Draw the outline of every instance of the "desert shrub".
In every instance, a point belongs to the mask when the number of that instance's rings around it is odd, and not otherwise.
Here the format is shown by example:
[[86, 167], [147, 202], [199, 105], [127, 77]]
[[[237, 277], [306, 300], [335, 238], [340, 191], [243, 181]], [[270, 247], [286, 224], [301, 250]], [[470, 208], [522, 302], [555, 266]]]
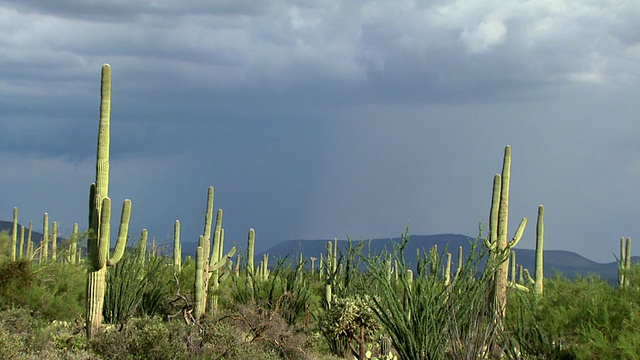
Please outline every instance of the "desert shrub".
[[118, 263], [108, 271], [103, 312], [105, 322], [109, 324], [124, 324], [130, 317], [145, 315], [151, 316], [158, 315], [166, 315], [170, 312], [169, 307], [170, 298], [172, 294], [174, 285], [172, 268], [167, 265], [165, 258], [150, 255], [149, 259], [143, 258], [139, 251], [127, 251]]
[[285, 259], [277, 262], [268, 279], [264, 280], [249, 274], [244, 274], [233, 277], [232, 294], [232, 302], [226, 304], [230, 309], [234, 309], [235, 305], [246, 305], [253, 306], [257, 305], [268, 311], [276, 313], [282, 318], [286, 320], [289, 325], [293, 325], [306, 318], [313, 299], [308, 276], [304, 271], [304, 264], [293, 264]]
[[17, 306], [25, 306], [28, 302], [24, 295], [24, 291], [32, 286], [35, 279], [29, 262], [25, 261], [19, 261], [15, 262], [7, 261], [3, 261], [0, 265], [0, 308], [5, 308]]
[[70, 321], [77, 318], [85, 313], [86, 309], [86, 276], [84, 267], [81, 265], [76, 265], [52, 262], [35, 269], [36, 285], [24, 293], [29, 300], [29, 307], [35, 311], [41, 316], [49, 320]]
[[399, 267], [398, 281], [389, 280], [388, 256], [384, 254], [367, 257], [368, 271], [371, 276], [368, 286], [361, 291], [369, 294], [370, 304], [379, 321], [383, 325], [400, 357], [404, 359], [415, 359], [472, 358], [481, 357], [498, 335], [498, 322], [493, 311], [488, 311], [491, 299], [488, 295], [496, 265], [488, 259], [486, 249], [476, 247], [478, 240], [472, 244], [472, 248], [458, 275], [446, 286], [439, 271], [443, 268], [443, 256], [432, 251], [422, 256], [418, 253], [414, 279], [407, 275], [404, 253], [404, 248], [409, 239], [406, 233], [401, 243], [396, 246], [391, 260], [397, 260]]
[[171, 340], [171, 335], [167, 327], [167, 323], [156, 317], [143, 317], [141, 318], [131, 318], [127, 322], [122, 324], [122, 329], [118, 332], [112, 327], [107, 327], [93, 338], [90, 341], [91, 349], [97, 354], [105, 359], [187, 359], [186, 346], [180, 344]]
[[324, 337], [330, 342], [334, 342], [342, 346], [335, 346], [339, 356], [347, 357], [350, 353], [360, 359], [364, 359], [367, 349], [367, 344], [379, 330], [380, 326], [373, 312], [366, 301], [358, 297], [353, 298], [336, 298], [320, 318], [319, 327]]
[[221, 318], [225, 324], [236, 329], [242, 334], [241, 339], [253, 349], [266, 355], [266, 358], [277, 359], [313, 359], [316, 355], [307, 336], [294, 327], [288, 324], [286, 320], [280, 316], [276, 309], [272, 310], [265, 309], [263, 306], [255, 304], [245, 304], [243, 305], [238, 305]]
[[86, 341], [82, 321], [63, 322], [57, 321], [47, 321], [34, 315], [31, 311], [24, 309], [10, 309], [0, 312], [0, 358], [5, 359], [95, 359], [94, 355], [86, 351]]
[[50, 320], [71, 320], [83, 314], [84, 310], [85, 288], [85, 279], [83, 267], [68, 264], [54, 263], [48, 263], [42, 266], [35, 266], [26, 261], [21, 260], [14, 262], [5, 262], [0, 265], [0, 308], [23, 307], [31, 309], [40, 316]]

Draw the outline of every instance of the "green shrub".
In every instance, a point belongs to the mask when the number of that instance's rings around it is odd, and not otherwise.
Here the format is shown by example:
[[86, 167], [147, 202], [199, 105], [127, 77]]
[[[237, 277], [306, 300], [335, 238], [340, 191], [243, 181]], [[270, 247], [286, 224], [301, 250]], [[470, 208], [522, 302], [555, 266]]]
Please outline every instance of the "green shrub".
[[[399, 265], [399, 281], [389, 280], [388, 263], [389, 257], [384, 254], [367, 258], [368, 268], [371, 278], [367, 287], [361, 290], [363, 294], [368, 293], [371, 307], [391, 339], [394, 347], [401, 359], [481, 358], [498, 335], [498, 321], [494, 311], [487, 311], [493, 307], [492, 299], [489, 295], [496, 265], [488, 260], [486, 249], [477, 249], [476, 245], [479, 239], [474, 242], [467, 258], [456, 277], [446, 286], [439, 271], [443, 268], [443, 256], [432, 251], [422, 256], [418, 253], [414, 279], [408, 276], [404, 255], [404, 248], [409, 240], [408, 234], [404, 234], [402, 243], [397, 245], [391, 260], [396, 260]], [[482, 272], [478, 272], [482, 264]]]
[[[544, 297], [536, 303], [530, 296], [517, 293], [513, 294], [509, 308], [509, 320], [508, 325], [512, 340], [511, 346], [514, 350], [510, 358], [519, 358], [526, 356], [533, 358], [558, 359], [640, 359], [640, 349], [637, 345], [637, 340], [640, 336], [640, 293], [637, 287], [616, 288], [596, 276], [579, 277], [573, 280], [557, 276], [546, 281]], [[634, 272], [632, 268], [630, 282], [634, 284]]]

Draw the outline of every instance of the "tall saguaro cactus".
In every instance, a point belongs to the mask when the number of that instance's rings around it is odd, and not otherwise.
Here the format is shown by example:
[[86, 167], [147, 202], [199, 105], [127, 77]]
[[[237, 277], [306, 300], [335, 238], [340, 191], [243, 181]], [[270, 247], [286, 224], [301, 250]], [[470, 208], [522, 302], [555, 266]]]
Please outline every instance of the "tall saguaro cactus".
[[494, 297], [498, 318], [503, 319], [506, 313], [508, 280], [510, 250], [517, 245], [521, 238], [527, 223], [527, 219], [523, 218], [513, 238], [508, 242], [509, 193], [510, 189], [511, 157], [511, 146], [506, 146], [504, 151], [503, 166], [501, 175], [495, 175], [493, 185], [493, 191], [489, 224], [489, 236], [485, 245], [491, 250], [493, 258], [497, 261], [497, 267], [494, 280], [495, 285], [494, 292]]
[[213, 234], [213, 244], [211, 244], [211, 233], [213, 218], [214, 189], [211, 185], [208, 190], [204, 232], [199, 238], [199, 243], [196, 255], [196, 273], [194, 287], [195, 319], [199, 320], [201, 316], [206, 313], [210, 281], [213, 276], [214, 297], [213, 295], [211, 304], [216, 310], [218, 302], [216, 292], [221, 279], [220, 270], [225, 268], [225, 277], [231, 271], [228, 267], [231, 257], [235, 254], [236, 250], [235, 246], [223, 257], [223, 237], [222, 222], [223, 212], [220, 208], [217, 213], [216, 222]]
[[48, 256], [49, 234], [49, 224], [48, 213], [44, 213], [43, 222], [43, 237], [40, 246], [41, 250], [39, 259], [39, 263], [42, 264], [48, 260]]
[[174, 226], [174, 239], [173, 258], [174, 270], [177, 275], [181, 272], [181, 268], [182, 252], [180, 238], [180, 221], [176, 219]]
[[538, 214], [536, 232], [536, 242], [535, 265], [535, 274], [534, 293], [537, 297], [541, 297], [543, 293], [544, 271], [544, 206], [539, 204], [538, 210]]
[[631, 267], [631, 238], [627, 237], [628, 238], [622, 237], [620, 240], [620, 258], [618, 261], [618, 282], [620, 287], [625, 287], [629, 285], [628, 273]]
[[123, 204], [119, 231], [116, 246], [113, 254], [109, 258], [110, 244], [110, 231], [111, 201], [108, 196], [109, 174], [110, 126], [111, 86], [111, 70], [109, 65], [105, 64], [102, 68], [100, 117], [97, 147], [96, 170], [96, 181], [91, 185], [90, 196], [89, 221], [87, 287], [87, 310], [86, 331], [89, 338], [93, 337], [101, 327], [103, 317], [102, 313], [103, 309], [106, 284], [106, 278], [107, 266], [113, 266], [119, 261], [124, 252], [127, 239], [131, 207], [131, 201], [127, 199]]
[[12, 228], [11, 247], [11, 251], [10, 255], [11, 257], [11, 261], [16, 261], [16, 252], [17, 240], [18, 218], [18, 208], [14, 206], [13, 213], [13, 223]]

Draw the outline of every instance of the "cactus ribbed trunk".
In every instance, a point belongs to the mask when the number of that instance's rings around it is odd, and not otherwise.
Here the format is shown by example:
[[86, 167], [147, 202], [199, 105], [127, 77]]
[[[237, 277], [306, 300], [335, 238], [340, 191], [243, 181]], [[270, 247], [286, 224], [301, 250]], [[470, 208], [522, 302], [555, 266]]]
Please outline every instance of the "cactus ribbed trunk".
[[48, 213], [44, 213], [43, 224], [43, 238], [40, 245], [41, 251], [39, 261], [40, 264], [42, 264], [48, 260], [48, 246], [49, 242], [48, 223], [49, 223], [48, 218]]
[[[204, 290], [203, 286], [204, 264], [204, 250], [202, 246], [198, 246], [196, 252], [196, 267], [195, 271], [194, 292], [194, 317], [196, 321], [199, 321], [204, 311], [203, 306]], [[203, 236], [200, 236], [201, 243]]]
[[544, 271], [544, 250], [543, 252], [544, 244], [544, 208], [542, 204], [538, 208], [538, 214], [536, 232], [536, 242], [535, 265], [535, 274], [534, 293], [536, 297], [541, 297], [543, 293]]
[[51, 242], [51, 260], [54, 262], [58, 261], [57, 260], [57, 240], [58, 226], [56, 221], [53, 221], [52, 225]]
[[178, 275], [181, 271], [181, 259], [182, 255], [181, 251], [180, 234], [180, 224], [179, 220], [176, 220], [174, 226], [174, 243], [173, 256], [174, 270]]
[[18, 222], [18, 208], [14, 206], [13, 213], [13, 224], [12, 229], [11, 246], [11, 250], [10, 254], [11, 258], [11, 261], [16, 261], [17, 236]]
[[[503, 166], [501, 177], [500, 196], [498, 215], [497, 234], [497, 254], [504, 257], [507, 250], [508, 234], [509, 200], [510, 184], [511, 162], [511, 148], [507, 146], [504, 153]], [[508, 273], [509, 267], [508, 258], [500, 260], [496, 274], [496, 301], [498, 306], [499, 318], [503, 319], [506, 313], [507, 299]]]
[[23, 259], [24, 257], [24, 253], [25, 247], [24, 249], [25, 241], [25, 234], [26, 230], [24, 226], [21, 226], [20, 237], [19, 249], [18, 256], [19, 259]]
[[32, 234], [32, 230], [33, 224], [31, 220], [29, 223], [27, 238], [27, 243], [25, 252], [25, 256], [28, 261], [31, 261], [33, 258], [33, 254], [34, 248], [33, 250]]
[[[209, 264], [213, 265], [218, 263], [221, 259], [222, 255], [223, 237], [222, 225], [223, 211], [222, 209], [218, 209], [214, 231], [212, 251]], [[211, 299], [211, 303], [213, 311], [217, 311], [218, 305], [218, 297], [217, 293], [219, 286], [219, 282], [220, 270], [216, 269], [211, 272], [207, 271], [213, 291]]]
[[78, 223], [74, 223], [71, 240], [72, 240], [70, 246], [68, 260], [71, 264], [75, 264], [77, 261], [77, 246], [79, 234], [79, 227]]

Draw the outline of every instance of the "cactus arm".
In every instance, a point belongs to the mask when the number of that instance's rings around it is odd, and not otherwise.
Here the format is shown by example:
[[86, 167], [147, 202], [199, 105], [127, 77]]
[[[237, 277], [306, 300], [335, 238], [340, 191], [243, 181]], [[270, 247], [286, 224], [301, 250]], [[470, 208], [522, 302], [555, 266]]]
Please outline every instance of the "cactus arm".
[[502, 183], [501, 179], [501, 175], [497, 174], [494, 176], [493, 185], [492, 196], [490, 213], [489, 222], [489, 234], [488, 239], [485, 240], [485, 244], [488, 248], [492, 250], [496, 248], [498, 231], [498, 220], [500, 205], [500, 196]]
[[205, 267], [206, 267], [210, 254], [211, 233], [213, 218], [214, 192], [213, 186], [209, 186], [207, 196], [207, 202], [205, 216], [205, 223], [203, 235], [205, 241], [202, 241], [203, 251], [203, 255], [205, 258]]
[[223, 255], [223, 257], [217, 262], [211, 265], [209, 271], [211, 272], [222, 269], [223, 267], [227, 266], [231, 259], [235, 254], [237, 250], [236, 246], [233, 246], [227, 254]]
[[[220, 246], [222, 238], [222, 227], [223, 211], [222, 209], [218, 209], [217, 213], [215, 226], [214, 231], [212, 250], [211, 254], [211, 258], [209, 262], [210, 264], [214, 264], [220, 260], [222, 255]], [[211, 271], [211, 269], [208, 270]]]
[[100, 225], [98, 243], [98, 255], [94, 264], [94, 268], [97, 270], [103, 269], [102, 268], [107, 265], [107, 260], [110, 248], [110, 228], [111, 206], [111, 201], [109, 197], [105, 197], [102, 202], [102, 205], [100, 219]]
[[128, 231], [130, 219], [131, 211], [131, 202], [129, 199], [125, 199], [123, 203], [119, 228], [118, 235], [115, 248], [112, 256], [108, 259], [107, 264], [109, 266], [114, 266], [122, 257], [124, 253], [128, 239]]
[[514, 236], [511, 241], [507, 244], [507, 248], [510, 249], [514, 247], [518, 244], [522, 237], [522, 236], [527, 224], [527, 218], [525, 217], [524, 216], [520, 223]]
[[525, 286], [514, 282], [510, 282], [509, 285], [511, 287], [516, 289], [520, 291], [526, 292], [530, 292], [530, 290], [529, 288]]

